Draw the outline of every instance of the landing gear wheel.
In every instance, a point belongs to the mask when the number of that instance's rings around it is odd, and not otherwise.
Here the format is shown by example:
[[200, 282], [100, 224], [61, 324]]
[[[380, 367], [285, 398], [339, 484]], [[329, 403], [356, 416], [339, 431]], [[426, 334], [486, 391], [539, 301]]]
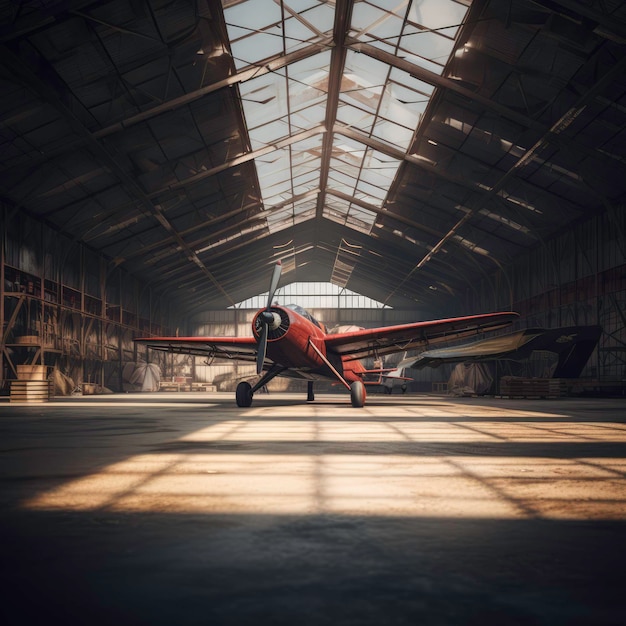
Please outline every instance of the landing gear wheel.
[[351, 403], [354, 408], [359, 408], [364, 406], [366, 397], [366, 393], [364, 384], [360, 381], [356, 381], [351, 383], [350, 387]]
[[392, 388], [385, 385], [384, 388], [384, 393], [387, 394], [391, 394], [392, 392]]
[[236, 392], [236, 402], [238, 407], [250, 407], [252, 403], [253, 396], [252, 387], [248, 382], [242, 381], [237, 385]]
[[401, 389], [403, 394], [406, 393], [407, 389], [407, 385], [406, 384], [402, 384]]

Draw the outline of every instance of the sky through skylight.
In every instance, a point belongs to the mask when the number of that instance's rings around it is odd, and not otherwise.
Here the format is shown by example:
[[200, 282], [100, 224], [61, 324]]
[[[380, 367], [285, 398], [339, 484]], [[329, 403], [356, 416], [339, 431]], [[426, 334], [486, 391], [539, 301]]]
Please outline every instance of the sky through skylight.
[[[355, 1], [348, 37], [355, 49], [348, 49], [339, 68], [340, 82], [336, 110], [329, 116], [328, 108], [332, 58], [335, 3], [316, 0], [223, 0], [223, 7], [232, 52], [237, 72], [259, 67], [258, 74], [238, 85], [252, 151], [270, 149], [255, 159], [268, 230], [270, 234], [314, 218], [322, 206], [320, 216], [369, 235], [384, 204], [404, 155], [408, 154], [434, 87], [393, 66], [357, 51], [359, 46], [367, 46], [404, 59], [437, 74], [441, 74], [453, 50], [456, 36], [467, 11], [467, 3], [450, 0], [407, 0], [394, 3], [383, 0]], [[278, 69], [271, 69], [270, 62], [290, 56], [294, 58]], [[324, 133], [333, 133], [330, 153], [324, 153]], [[325, 128], [330, 118], [334, 127]]]

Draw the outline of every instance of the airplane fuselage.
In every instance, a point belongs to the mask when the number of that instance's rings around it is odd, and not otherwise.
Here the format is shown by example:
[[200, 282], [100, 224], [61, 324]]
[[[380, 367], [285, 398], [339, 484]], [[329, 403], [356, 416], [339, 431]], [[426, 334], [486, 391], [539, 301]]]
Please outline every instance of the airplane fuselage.
[[[266, 355], [269, 360], [286, 368], [300, 370], [304, 378], [337, 380], [337, 376], [332, 370], [328, 363], [349, 383], [362, 380], [360, 372], [366, 371], [360, 361], [344, 358], [340, 355], [327, 350], [325, 340], [326, 336], [325, 327], [301, 308], [302, 314], [292, 308], [274, 305], [270, 308], [276, 319], [276, 323], [270, 326]], [[260, 335], [260, 325], [259, 318], [266, 310], [259, 310], [252, 321], [252, 333], [258, 339]]]

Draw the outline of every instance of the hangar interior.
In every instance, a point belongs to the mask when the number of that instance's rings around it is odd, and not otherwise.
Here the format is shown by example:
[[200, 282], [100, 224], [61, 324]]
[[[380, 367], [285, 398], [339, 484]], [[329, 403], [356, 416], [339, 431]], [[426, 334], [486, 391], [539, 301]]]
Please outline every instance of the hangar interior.
[[[251, 312], [236, 305], [266, 289], [273, 264], [280, 258], [284, 269], [281, 285], [319, 281], [372, 298], [382, 307], [315, 310], [313, 315], [331, 322], [371, 326], [502, 310], [521, 313], [514, 329], [600, 325], [603, 333], [581, 377], [606, 385], [621, 385], [626, 375], [626, 152], [626, 9], [619, 0], [598, 2], [451, 0], [441, 2], [218, 0], [143, 2], [6, 3], [1, 10], [2, 151], [0, 173], [2, 233], [0, 272], [2, 339], [2, 389], [5, 394], [19, 364], [38, 363], [59, 370], [78, 384], [89, 382], [117, 391], [125, 389], [125, 370], [145, 358], [157, 363], [164, 378], [191, 371], [193, 380], [209, 384], [223, 370], [190, 360], [138, 353], [132, 338], [145, 335], [250, 334]], [[421, 379], [440, 381], [443, 373], [425, 370]]]
[[[0, 624], [291, 626], [617, 626], [625, 622], [626, 488], [626, 150], [626, 2], [615, 0], [26, 0], [0, 3], [0, 377], [0, 454]], [[282, 262], [281, 292], [327, 288], [338, 304], [311, 310], [330, 325], [380, 326], [498, 311], [520, 313], [514, 325], [483, 338], [491, 349], [510, 333], [519, 338], [534, 328], [561, 329], [602, 327], [579, 376], [595, 394], [617, 392], [617, 397], [510, 398], [416, 393], [369, 397], [360, 407], [332, 390], [306, 403], [301, 392], [258, 394], [254, 405], [235, 403], [232, 393], [85, 393], [87, 384], [121, 392], [142, 358], [159, 368], [163, 381], [181, 378], [209, 386], [238, 367], [139, 349], [133, 339], [148, 335], [251, 334], [252, 299], [264, 293], [278, 259]], [[82, 392], [31, 404], [6, 398], [23, 365], [67, 375]], [[477, 344], [426, 349], [419, 358], [444, 365], [414, 371], [425, 386], [444, 381], [451, 350], [468, 354]]]

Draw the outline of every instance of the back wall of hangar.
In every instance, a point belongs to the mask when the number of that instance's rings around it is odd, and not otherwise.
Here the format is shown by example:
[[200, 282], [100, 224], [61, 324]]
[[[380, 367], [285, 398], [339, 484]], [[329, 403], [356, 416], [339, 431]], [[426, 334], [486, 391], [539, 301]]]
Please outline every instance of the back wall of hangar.
[[[33, 285], [27, 323], [47, 324], [46, 308], [56, 292], [56, 336], [93, 336], [93, 350], [65, 341], [76, 357], [120, 363], [132, 358], [132, 335], [148, 328], [191, 328], [195, 314], [222, 309], [264, 290], [275, 259], [285, 261], [284, 282], [327, 280], [423, 318], [514, 308], [522, 313], [522, 324], [551, 326], [600, 322], [605, 330], [596, 362], [598, 376], [623, 375], [624, 247], [625, 10], [620, 2], [467, 2], [407, 3], [392, 11], [382, 2], [249, 2], [127, 3], [115, 0], [103, 3], [63, 3], [46, 8], [6, 6], [0, 16], [3, 135], [0, 173], [3, 225], [3, 329], [10, 325], [15, 297], [7, 295], [17, 273]], [[249, 25], [247, 15], [264, 15]]]

